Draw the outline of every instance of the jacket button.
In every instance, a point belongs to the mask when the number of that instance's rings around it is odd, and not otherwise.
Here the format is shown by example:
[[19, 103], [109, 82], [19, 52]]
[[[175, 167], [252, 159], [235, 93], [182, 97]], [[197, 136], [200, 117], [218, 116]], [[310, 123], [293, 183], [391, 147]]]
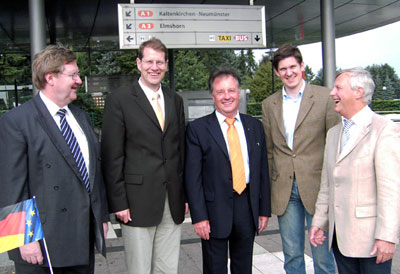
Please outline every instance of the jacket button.
[[54, 186], [54, 190], [59, 190], [59, 186]]
[[50, 168], [51, 166], [51, 164], [47, 163], [45, 165], [46, 168]]
[[62, 208], [61, 210], [62, 212], [66, 212], [68, 210], [66, 208]]
[[296, 154], [295, 154], [291, 157], [296, 158]]

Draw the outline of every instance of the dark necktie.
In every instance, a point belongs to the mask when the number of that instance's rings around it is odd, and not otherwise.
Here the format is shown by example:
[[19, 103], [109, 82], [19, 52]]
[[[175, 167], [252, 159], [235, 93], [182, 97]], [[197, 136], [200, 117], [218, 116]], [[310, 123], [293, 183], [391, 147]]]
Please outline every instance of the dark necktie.
[[65, 116], [66, 114], [66, 110], [64, 109], [60, 109], [57, 113], [60, 117], [61, 131], [64, 138], [75, 160], [78, 167], [79, 171], [80, 174], [87, 192], [90, 192], [89, 176], [87, 170], [85, 162], [78, 142], [74, 134], [67, 121]]

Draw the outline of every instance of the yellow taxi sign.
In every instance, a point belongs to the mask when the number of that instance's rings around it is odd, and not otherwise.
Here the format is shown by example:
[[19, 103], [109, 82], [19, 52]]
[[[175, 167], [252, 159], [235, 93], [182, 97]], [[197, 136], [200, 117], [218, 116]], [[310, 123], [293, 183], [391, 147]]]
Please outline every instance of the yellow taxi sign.
[[218, 35], [218, 41], [232, 41], [232, 35]]

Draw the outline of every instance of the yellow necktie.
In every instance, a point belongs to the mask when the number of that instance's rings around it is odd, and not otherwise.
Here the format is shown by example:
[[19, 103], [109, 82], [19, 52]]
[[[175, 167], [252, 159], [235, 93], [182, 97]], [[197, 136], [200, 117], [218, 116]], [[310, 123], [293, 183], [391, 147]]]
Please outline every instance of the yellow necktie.
[[243, 192], [246, 187], [245, 171], [244, 166], [243, 158], [241, 149], [239, 137], [236, 129], [234, 125], [236, 118], [226, 118], [225, 121], [229, 126], [227, 132], [227, 136], [229, 145], [230, 159], [232, 171], [233, 184], [233, 188], [239, 195]]
[[162, 130], [164, 130], [164, 120], [163, 113], [161, 107], [161, 106], [158, 99], [159, 99], [160, 95], [157, 93], [152, 97], [152, 101], [153, 107], [154, 109], [158, 120]]

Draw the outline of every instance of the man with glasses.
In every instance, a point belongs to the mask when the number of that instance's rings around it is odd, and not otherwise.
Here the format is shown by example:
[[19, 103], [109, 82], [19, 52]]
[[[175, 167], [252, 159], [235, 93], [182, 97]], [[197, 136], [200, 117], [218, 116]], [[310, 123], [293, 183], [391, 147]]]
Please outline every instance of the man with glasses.
[[109, 208], [121, 223], [125, 250], [125, 259], [129, 273], [178, 273], [181, 227], [185, 213], [185, 202], [183, 182], [184, 149], [185, 137], [185, 124], [182, 98], [172, 91], [161, 85], [168, 66], [167, 55], [167, 47], [159, 40], [154, 38], [141, 44], [138, 51], [137, 66], [141, 73], [139, 80], [135, 80], [131, 86], [121, 88], [108, 95], [105, 106], [102, 135], [102, 156], [103, 170], [108, 194]]
[[[35, 55], [32, 68], [34, 85], [40, 90], [38, 95], [24, 104], [12, 110], [0, 117], [0, 172], [1, 176], [0, 207], [17, 203], [35, 196], [54, 273], [94, 273], [94, 245], [105, 256], [105, 237], [108, 229], [107, 225], [108, 217], [105, 189], [100, 169], [98, 140], [92, 129], [88, 114], [69, 103], [77, 99], [77, 87], [82, 84], [74, 52], [59, 45], [52, 45]], [[31, 243], [9, 252], [10, 259], [14, 261], [16, 273], [49, 273], [42, 242]]]

